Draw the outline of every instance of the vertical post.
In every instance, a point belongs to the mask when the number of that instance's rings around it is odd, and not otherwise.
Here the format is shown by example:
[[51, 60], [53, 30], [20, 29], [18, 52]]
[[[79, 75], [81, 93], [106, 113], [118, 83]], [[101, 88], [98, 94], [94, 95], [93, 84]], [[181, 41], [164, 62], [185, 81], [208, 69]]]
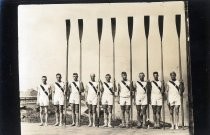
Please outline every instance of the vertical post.
[[132, 42], [133, 27], [133, 17], [129, 16], [131, 17], [128, 17], [128, 27], [129, 37], [130, 41], [129, 39], [130, 43], [129, 41], [130, 45], [130, 97], [131, 105], [130, 118], [132, 122], [133, 120], [133, 105], [132, 101], [133, 93], [133, 89], [132, 82], [133, 84], [132, 79], [132, 44], [131, 40]]

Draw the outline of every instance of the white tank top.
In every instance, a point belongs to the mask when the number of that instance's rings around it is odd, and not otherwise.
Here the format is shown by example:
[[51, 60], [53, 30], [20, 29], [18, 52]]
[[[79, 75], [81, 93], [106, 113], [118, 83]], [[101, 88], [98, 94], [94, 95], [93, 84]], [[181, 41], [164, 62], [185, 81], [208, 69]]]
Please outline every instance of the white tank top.
[[[168, 81], [168, 83], [167, 83], [169, 88], [168, 91], [168, 97], [169, 99], [173, 99], [179, 97], [180, 96], [178, 90], [172, 83]], [[177, 79], [176, 81], [172, 81], [179, 87], [180, 83]]]
[[[39, 84], [38, 88], [38, 92], [40, 96], [40, 98], [48, 98], [48, 97], [43, 90]], [[45, 91], [48, 93], [49, 96], [50, 85], [46, 84], [40, 84], [44, 87]]]
[[[62, 90], [56, 85], [58, 84], [54, 84], [55, 88], [55, 92], [54, 96], [64, 96], [64, 92], [62, 92]], [[65, 88], [65, 83], [63, 82], [55, 82], [58, 83], [64, 90]]]
[[[97, 97], [97, 94], [94, 89], [90, 84], [89, 81], [87, 85], [88, 89], [88, 95], [86, 96], [91, 97]], [[91, 80], [91, 82], [96, 89], [97, 91], [97, 84], [98, 86], [97, 82], [92, 82]]]
[[75, 85], [76, 83], [76, 86], [74, 85], [72, 81], [70, 85], [71, 85], [71, 94], [76, 95], [74, 94], [79, 95], [79, 92], [77, 88], [76, 87], [77, 86], [79, 89], [80, 85], [79, 87], [79, 81], [74, 81]]
[[146, 87], [147, 82], [145, 81], [138, 81], [137, 83], [136, 81], [136, 97], [143, 97], [147, 95], [146, 91], [145, 91], [142, 87], [138, 82], [140, 82], [143, 86], [144, 87]]
[[112, 95], [111, 91], [109, 89], [110, 87], [113, 91], [113, 83], [109, 82], [110, 83], [106, 82], [107, 85], [108, 83], [109, 88], [104, 84], [106, 83], [103, 83], [103, 87], [104, 89], [103, 94], [104, 96], [109, 95], [107, 96]]
[[154, 79], [154, 82], [152, 81], [151, 83], [152, 87], [151, 94], [152, 98], [154, 96], [157, 98], [162, 98], [162, 95], [160, 89], [153, 83], [155, 82], [156, 82], [159, 87], [161, 88], [162, 84], [161, 85], [161, 81], [156, 81]]
[[[120, 97], [130, 97], [130, 91], [122, 82], [122, 81], [119, 83], [121, 88], [120, 91]], [[128, 81], [124, 81], [127, 85], [128, 86], [130, 87], [130, 81], [126, 80]]]

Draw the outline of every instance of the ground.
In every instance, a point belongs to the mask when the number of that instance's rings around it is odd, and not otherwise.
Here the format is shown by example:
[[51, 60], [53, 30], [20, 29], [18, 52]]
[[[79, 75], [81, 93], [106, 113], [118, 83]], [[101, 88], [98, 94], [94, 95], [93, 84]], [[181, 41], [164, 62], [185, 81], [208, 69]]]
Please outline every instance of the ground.
[[143, 129], [129, 128], [131, 129], [121, 128], [117, 127], [113, 128], [91, 127], [84, 125], [80, 127], [72, 127], [69, 125], [61, 127], [56, 127], [52, 125], [44, 126], [39, 126], [39, 124], [37, 123], [31, 123], [21, 122], [21, 134], [24, 135], [68, 135], [93, 135], [141, 135], [178, 135], [190, 135], [189, 130], [188, 128], [176, 130], [171, 130], [167, 127], [165, 130], [161, 129]]

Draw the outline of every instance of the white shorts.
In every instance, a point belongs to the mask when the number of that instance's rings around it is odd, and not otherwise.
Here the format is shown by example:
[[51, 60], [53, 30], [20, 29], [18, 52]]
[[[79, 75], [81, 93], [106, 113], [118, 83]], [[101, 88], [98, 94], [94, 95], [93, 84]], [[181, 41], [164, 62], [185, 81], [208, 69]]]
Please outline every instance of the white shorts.
[[80, 103], [79, 99], [79, 95], [73, 95], [71, 94], [70, 96], [69, 103], [74, 104], [79, 104]]
[[151, 105], [162, 106], [162, 98], [151, 98]]
[[103, 95], [102, 98], [102, 105], [113, 105], [113, 95]]
[[148, 104], [147, 97], [147, 96], [143, 96], [145, 97], [136, 97], [136, 101], [135, 99], [136, 105], [147, 105]]
[[120, 105], [131, 105], [131, 102], [130, 97], [120, 97]]
[[87, 98], [87, 103], [90, 105], [97, 105], [98, 101], [97, 103], [98, 100], [97, 99], [99, 98], [95, 97], [94, 98], [90, 99], [92, 98]]
[[49, 106], [49, 98], [40, 98], [39, 101], [39, 105], [42, 106]]
[[64, 96], [54, 96], [54, 102], [53, 100], [54, 105], [64, 105]]
[[174, 100], [169, 100], [170, 106], [178, 105], [182, 105], [181, 104], [180, 98], [178, 98]]

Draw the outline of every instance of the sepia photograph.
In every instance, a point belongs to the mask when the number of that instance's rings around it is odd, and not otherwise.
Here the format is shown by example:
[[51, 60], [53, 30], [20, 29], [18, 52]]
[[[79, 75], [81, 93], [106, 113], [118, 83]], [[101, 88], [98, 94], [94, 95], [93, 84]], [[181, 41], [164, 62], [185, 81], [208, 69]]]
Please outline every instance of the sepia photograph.
[[20, 119], [21, 135], [61, 135], [65, 134], [88, 135], [96, 135], [100, 134], [107, 135], [135, 135], [139, 134], [150, 135], [192, 135], [194, 122], [193, 117], [191, 81], [190, 75], [189, 30], [188, 5], [187, 1], [169, 1], [167, 2], [143, 2], [121, 3], [95, 3], [61, 4], [24, 4], [18, 6], [18, 52], [20, 107]]

